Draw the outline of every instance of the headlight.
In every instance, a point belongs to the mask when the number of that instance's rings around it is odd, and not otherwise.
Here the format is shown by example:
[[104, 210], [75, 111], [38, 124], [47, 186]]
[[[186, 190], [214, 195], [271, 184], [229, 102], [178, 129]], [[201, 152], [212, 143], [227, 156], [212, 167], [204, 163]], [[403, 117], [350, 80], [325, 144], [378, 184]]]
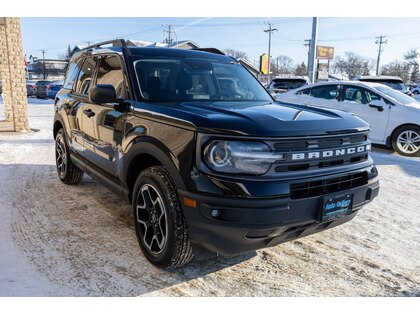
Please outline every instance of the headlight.
[[273, 163], [279, 160], [284, 160], [285, 156], [281, 154], [274, 154], [266, 144], [259, 142], [224, 141], [220, 140], [216, 140], [209, 143], [204, 150], [204, 158], [207, 165], [214, 171], [225, 173], [230, 173], [259, 174], [263, 174], [267, 172]]

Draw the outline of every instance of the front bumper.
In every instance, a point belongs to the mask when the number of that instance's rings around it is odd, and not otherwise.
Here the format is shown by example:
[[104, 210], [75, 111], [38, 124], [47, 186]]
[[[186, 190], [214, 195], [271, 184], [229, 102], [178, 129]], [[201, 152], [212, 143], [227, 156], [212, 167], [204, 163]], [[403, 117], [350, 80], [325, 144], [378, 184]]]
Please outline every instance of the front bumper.
[[192, 243], [204, 248], [209, 251], [225, 255], [233, 255], [275, 245], [324, 230], [341, 224], [351, 220], [362, 206], [371, 201], [379, 194], [379, 182], [376, 177], [363, 186], [345, 190], [339, 193], [353, 193], [353, 210], [351, 214], [332, 221], [320, 222], [321, 210], [321, 200], [323, 196], [317, 196], [293, 200], [288, 196], [272, 198], [237, 198], [206, 195], [190, 193], [185, 191], [179, 191], [179, 196], [182, 203], [185, 198], [196, 200], [195, 208], [183, 204], [184, 213], [188, 226], [189, 235]]

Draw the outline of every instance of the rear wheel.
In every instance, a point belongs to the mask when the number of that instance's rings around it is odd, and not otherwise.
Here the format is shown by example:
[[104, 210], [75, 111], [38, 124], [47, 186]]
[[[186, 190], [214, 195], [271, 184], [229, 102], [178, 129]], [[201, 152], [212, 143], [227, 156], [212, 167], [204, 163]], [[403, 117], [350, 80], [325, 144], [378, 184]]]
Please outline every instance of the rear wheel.
[[175, 187], [170, 176], [165, 168], [160, 166], [148, 168], [139, 175], [134, 188], [132, 202], [133, 208], [133, 216], [136, 233], [139, 244], [146, 258], [153, 264], [159, 267], [168, 268], [180, 267], [192, 260], [193, 254], [187, 231], [187, 225], [179, 204]]
[[60, 129], [57, 133], [56, 137], [55, 150], [56, 164], [57, 170], [60, 180], [66, 184], [72, 185], [77, 184], [82, 180], [84, 173], [73, 164], [70, 157], [66, 140], [64, 130]]
[[392, 145], [395, 151], [402, 155], [407, 156], [420, 156], [420, 127], [412, 125], [414, 126], [406, 126], [400, 128], [394, 133], [392, 141]]

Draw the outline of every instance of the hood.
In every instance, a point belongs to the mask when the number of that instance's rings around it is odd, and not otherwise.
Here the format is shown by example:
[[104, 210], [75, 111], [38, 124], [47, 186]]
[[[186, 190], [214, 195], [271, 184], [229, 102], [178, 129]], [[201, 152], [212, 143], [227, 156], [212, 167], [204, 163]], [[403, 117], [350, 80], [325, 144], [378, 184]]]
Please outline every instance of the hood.
[[198, 131], [209, 133], [218, 133], [239, 135], [277, 137], [284, 136], [324, 135], [338, 133], [348, 133], [368, 130], [369, 126], [364, 120], [351, 114], [336, 110], [330, 110], [318, 108], [309, 108], [304, 106], [287, 104], [278, 102], [231, 102], [185, 102], [163, 106], [159, 106], [162, 110], [161, 114], [166, 118], [172, 117], [178, 121], [191, 122]]
[[417, 112], [420, 111], [420, 104], [417, 100], [416, 102], [414, 102], [407, 104], [402, 104], [399, 106], [403, 106], [409, 109]]

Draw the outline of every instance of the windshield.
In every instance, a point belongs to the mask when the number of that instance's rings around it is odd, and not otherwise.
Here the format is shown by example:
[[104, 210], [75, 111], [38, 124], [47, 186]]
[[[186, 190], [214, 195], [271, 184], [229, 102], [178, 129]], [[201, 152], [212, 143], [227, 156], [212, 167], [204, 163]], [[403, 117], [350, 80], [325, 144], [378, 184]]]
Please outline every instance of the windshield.
[[191, 101], [246, 101], [255, 100], [272, 101], [271, 97], [255, 78], [242, 66], [236, 63], [230, 63], [210, 60], [187, 58], [183, 59], [143, 59], [134, 61], [134, 66], [138, 84], [143, 98], [149, 101], [168, 102]]
[[306, 84], [306, 81], [304, 80], [274, 80], [274, 88], [277, 89], [288, 89], [286, 90], [296, 89]]
[[411, 104], [414, 103], [418, 103], [416, 100], [409, 96], [387, 86], [383, 85], [378, 85], [373, 88], [385, 94], [399, 103], [403, 105]]
[[404, 84], [399, 82], [395, 82], [383, 81], [382, 83], [382, 81], [378, 83], [381, 83], [388, 86], [393, 89], [401, 91], [405, 91], [407, 90]]

